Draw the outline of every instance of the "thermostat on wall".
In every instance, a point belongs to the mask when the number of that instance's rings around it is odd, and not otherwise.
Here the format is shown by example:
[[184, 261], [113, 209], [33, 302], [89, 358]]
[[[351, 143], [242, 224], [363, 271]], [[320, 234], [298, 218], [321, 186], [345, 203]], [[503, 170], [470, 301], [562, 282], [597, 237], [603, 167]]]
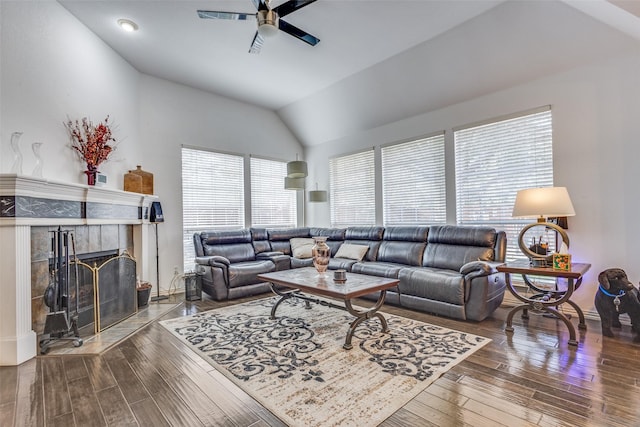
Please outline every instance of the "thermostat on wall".
[[96, 174], [95, 185], [98, 186], [105, 186], [107, 183], [107, 176], [103, 174], [99, 173]]

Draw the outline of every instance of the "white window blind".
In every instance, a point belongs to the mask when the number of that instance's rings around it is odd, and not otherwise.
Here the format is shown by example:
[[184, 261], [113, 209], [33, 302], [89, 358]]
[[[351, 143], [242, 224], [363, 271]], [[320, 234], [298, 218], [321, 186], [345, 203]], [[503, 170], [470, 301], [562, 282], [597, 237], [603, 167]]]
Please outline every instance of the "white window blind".
[[490, 225], [507, 233], [507, 257], [509, 261], [526, 258], [518, 248], [517, 237], [522, 227], [532, 221], [525, 219], [515, 219], [511, 217], [514, 202], [517, 191], [521, 189], [553, 186], [552, 116], [550, 109], [546, 108], [541, 111], [462, 129], [454, 131], [455, 145], [457, 223], [461, 225]]
[[410, 225], [421, 224], [425, 225], [444, 224], [446, 220], [445, 177], [444, 133], [438, 135], [414, 141], [387, 146], [381, 149], [382, 165], [383, 211], [384, 226], [397, 225]]
[[329, 165], [330, 171], [330, 196], [331, 226], [336, 227], [341, 227], [361, 225], [375, 225], [375, 184], [374, 153], [372, 149], [362, 152], [330, 159]]
[[193, 246], [193, 234], [203, 230], [226, 229], [238, 229], [244, 227], [244, 161], [242, 156], [186, 148], [182, 148], [182, 171], [184, 271], [193, 270], [195, 253]]
[[296, 226], [296, 191], [284, 190], [284, 178], [287, 174], [286, 162], [270, 160], [252, 157], [250, 162], [251, 178], [251, 204], [252, 226], [257, 227], [283, 228]]

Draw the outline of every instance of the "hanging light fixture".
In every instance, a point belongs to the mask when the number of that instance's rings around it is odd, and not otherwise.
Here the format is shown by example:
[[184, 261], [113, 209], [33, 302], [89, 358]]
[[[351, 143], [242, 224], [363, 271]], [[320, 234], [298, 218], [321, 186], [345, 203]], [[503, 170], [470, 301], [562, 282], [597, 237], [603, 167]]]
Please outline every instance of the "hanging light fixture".
[[305, 178], [303, 177], [297, 178], [285, 177], [284, 179], [285, 183], [284, 184], [284, 188], [290, 190], [304, 190], [305, 188]]
[[323, 190], [318, 190], [318, 185], [316, 181], [316, 186], [315, 190], [309, 191], [309, 202], [326, 202], [327, 200], [327, 191]]
[[296, 154], [296, 160], [287, 163], [287, 178], [303, 178], [308, 175], [307, 162], [298, 160], [298, 154]]

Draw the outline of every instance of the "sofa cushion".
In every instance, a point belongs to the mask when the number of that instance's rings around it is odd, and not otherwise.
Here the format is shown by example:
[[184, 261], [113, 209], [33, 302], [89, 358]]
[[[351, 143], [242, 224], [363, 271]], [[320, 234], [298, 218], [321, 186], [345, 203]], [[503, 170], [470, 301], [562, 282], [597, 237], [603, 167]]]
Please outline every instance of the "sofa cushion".
[[423, 226], [395, 226], [391, 227], [387, 227], [384, 232], [383, 240], [388, 241], [419, 242], [427, 242], [429, 231], [429, 227]]
[[426, 267], [440, 268], [459, 271], [464, 264], [473, 261], [492, 261], [495, 255], [494, 250], [497, 233], [495, 229], [488, 227], [437, 226], [431, 226], [429, 232], [428, 243], [422, 265]]
[[350, 227], [346, 229], [345, 236], [345, 240], [361, 240], [382, 241], [385, 229], [381, 226], [372, 226], [370, 227]]
[[228, 270], [229, 288], [235, 288], [262, 282], [256, 277], [259, 274], [275, 271], [275, 264], [269, 260], [259, 260], [257, 261], [240, 262], [229, 265]]
[[251, 261], [255, 260], [255, 254], [253, 246], [251, 243], [237, 243], [233, 244], [215, 245], [206, 247], [205, 252], [206, 256], [221, 256], [227, 258], [232, 263]]
[[459, 305], [465, 305], [465, 283], [464, 278], [459, 272], [450, 270], [424, 267], [416, 268], [405, 268], [401, 270], [398, 277], [400, 281], [399, 286], [399, 290], [402, 295], [408, 295]]
[[343, 243], [339, 248], [335, 256], [337, 258], [343, 258], [352, 259], [357, 261], [361, 261], [364, 257], [370, 246], [364, 245], [360, 245], [345, 243]]
[[403, 264], [406, 266], [420, 266], [422, 261], [426, 243], [399, 241], [382, 241], [378, 250], [377, 261], [380, 262], [396, 263]]
[[279, 229], [268, 229], [267, 231], [272, 251], [278, 251], [287, 255], [291, 255], [290, 239], [296, 237], [309, 238], [309, 228], [301, 227], [303, 228]]
[[327, 237], [327, 241], [341, 241], [345, 239], [345, 228], [327, 228], [311, 227], [309, 229], [309, 233], [312, 237], [317, 236], [322, 236]]
[[255, 259], [255, 253], [251, 238], [250, 230], [217, 231], [203, 232], [196, 236], [200, 241], [202, 249], [202, 255], [198, 254], [198, 256], [222, 256], [226, 258], [231, 262], [251, 261]]
[[329, 262], [328, 269], [331, 270], [343, 269], [347, 271], [351, 271], [352, 267], [357, 261], [352, 259], [342, 258], [330, 258]]
[[313, 258], [307, 258], [303, 259], [292, 257], [290, 259], [290, 266], [292, 269], [304, 267], [312, 267], [313, 265]]
[[356, 273], [396, 279], [400, 270], [406, 266], [400, 264], [380, 262], [356, 262], [351, 268], [351, 272]]
[[313, 258], [312, 249], [314, 245], [314, 240], [310, 238], [292, 238], [290, 240], [291, 252], [293, 257], [302, 259]]
[[254, 247], [255, 253], [257, 254], [265, 252], [271, 252], [271, 245], [268, 239], [268, 234], [266, 228], [251, 228], [250, 230], [252, 238], [252, 242]]
[[411, 226], [386, 227], [384, 234], [383, 239], [378, 250], [376, 261], [380, 262], [397, 263], [412, 266], [420, 266], [423, 260], [423, 256], [426, 245], [429, 227]]

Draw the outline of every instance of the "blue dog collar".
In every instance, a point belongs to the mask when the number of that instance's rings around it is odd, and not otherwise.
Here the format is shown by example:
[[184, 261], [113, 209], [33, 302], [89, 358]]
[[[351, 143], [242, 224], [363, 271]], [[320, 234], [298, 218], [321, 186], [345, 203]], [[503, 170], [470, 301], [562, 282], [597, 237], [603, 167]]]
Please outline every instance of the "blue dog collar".
[[613, 298], [617, 297], [621, 297], [626, 295], [626, 293], [624, 290], [620, 290], [618, 295], [610, 293], [600, 285], [599, 286], [600, 291], [604, 293], [606, 295]]

